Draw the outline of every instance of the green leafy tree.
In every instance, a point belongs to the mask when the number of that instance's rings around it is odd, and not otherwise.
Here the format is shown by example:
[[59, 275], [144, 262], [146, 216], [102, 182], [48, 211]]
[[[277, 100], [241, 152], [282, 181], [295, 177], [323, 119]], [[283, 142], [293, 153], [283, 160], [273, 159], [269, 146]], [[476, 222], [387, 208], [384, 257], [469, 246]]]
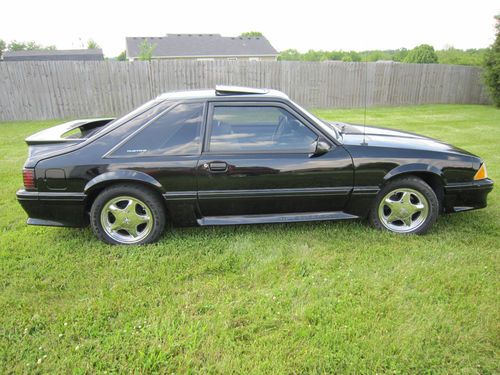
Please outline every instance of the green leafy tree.
[[462, 50], [451, 47], [435, 52], [438, 56], [439, 63], [444, 64], [464, 65], [481, 66], [483, 63], [487, 53], [487, 49], [474, 49]]
[[8, 44], [8, 50], [13, 52], [18, 51], [32, 50], [41, 49], [42, 47], [34, 42], [35, 41], [27, 42], [21, 42], [14, 40]]
[[92, 39], [89, 39], [87, 42], [87, 49], [98, 49], [102, 48], [97, 44], [97, 42]]
[[486, 84], [489, 88], [491, 98], [497, 107], [500, 107], [500, 14], [495, 16], [496, 22], [496, 37], [494, 42], [488, 51], [486, 55], [484, 66], [485, 66], [484, 79]]
[[126, 55], [126, 51], [122, 51], [116, 58], [117, 61], [125, 61], [127, 60]]
[[408, 54], [408, 50], [405, 48], [401, 48], [397, 50], [393, 53], [392, 59], [395, 61], [399, 62], [403, 62], [406, 57]]
[[301, 55], [297, 50], [293, 49], [288, 49], [281, 52], [278, 57], [278, 60], [283, 61], [294, 61], [301, 60]]
[[2, 57], [3, 53], [6, 48], [6, 44], [4, 40], [0, 39], [0, 58]]
[[332, 51], [310, 50], [304, 53], [301, 53], [294, 49], [288, 49], [281, 52], [277, 60], [285, 61], [289, 60], [298, 61], [338, 61], [355, 62], [368, 61], [373, 62], [381, 60], [412, 63], [416, 62], [423, 63], [434, 63], [468, 65], [477, 66], [481, 65], [486, 54], [486, 49], [477, 49], [459, 50], [449, 46], [446, 50], [434, 51], [431, 46], [423, 45], [410, 51], [405, 48], [393, 50], [371, 50], [358, 52], [354, 51]]
[[263, 37], [263, 34], [261, 32], [255, 31], [251, 31], [247, 32], [244, 32], [240, 34], [240, 37]]
[[54, 50], [56, 49], [55, 45], [43, 46], [33, 41], [23, 42], [15, 41], [15, 40], [8, 44], [7, 49], [10, 51], [16, 51], [37, 50]]
[[145, 61], [149, 61], [152, 59], [155, 48], [156, 50], [157, 44], [152, 44], [147, 41], [148, 40], [143, 40], [143, 41], [139, 46], [139, 51], [138, 60]]
[[364, 57], [363, 60], [364, 61], [374, 62], [382, 60], [391, 60], [391, 56], [389, 53], [382, 51], [368, 51]]
[[438, 63], [438, 57], [433, 47], [426, 44], [422, 44], [409, 51], [405, 58], [404, 58], [403, 62], [408, 63], [420, 63], [425, 64]]
[[351, 51], [347, 53], [343, 56], [349, 59], [354, 62], [358, 62], [362, 61], [361, 55], [359, 53], [354, 51]]

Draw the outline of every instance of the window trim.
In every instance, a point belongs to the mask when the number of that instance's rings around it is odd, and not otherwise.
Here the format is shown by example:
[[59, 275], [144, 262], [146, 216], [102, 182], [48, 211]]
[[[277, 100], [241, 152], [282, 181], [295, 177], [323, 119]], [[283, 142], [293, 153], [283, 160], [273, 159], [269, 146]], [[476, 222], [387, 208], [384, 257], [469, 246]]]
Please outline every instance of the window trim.
[[[117, 158], [121, 159], [138, 158], [151, 158], [168, 157], [195, 156], [199, 157], [201, 155], [203, 147], [207, 112], [207, 102], [203, 100], [198, 101], [190, 101], [174, 102], [154, 117], [146, 122], [136, 130], [130, 134], [104, 154], [102, 158]], [[152, 124], [158, 119], [180, 105], [184, 105], [188, 104], [200, 104], [203, 106], [201, 118], [200, 134], [200, 142], [197, 153], [183, 154], [171, 154], [141, 155], [136, 154], [126, 155], [117, 155], [113, 153], [134, 137]]]
[[210, 140], [212, 132], [213, 118], [215, 107], [272, 107], [279, 108], [286, 111], [295, 117], [299, 121], [316, 135], [318, 139], [326, 140], [330, 145], [335, 146], [329, 139], [325, 139], [325, 136], [316, 127], [312, 125], [308, 119], [288, 105], [281, 102], [267, 101], [209, 101], [207, 115], [203, 146], [202, 154], [207, 155], [227, 155], [258, 154], [311, 154], [311, 151], [299, 151], [295, 149], [265, 150], [243, 150], [221, 151], [210, 151]]

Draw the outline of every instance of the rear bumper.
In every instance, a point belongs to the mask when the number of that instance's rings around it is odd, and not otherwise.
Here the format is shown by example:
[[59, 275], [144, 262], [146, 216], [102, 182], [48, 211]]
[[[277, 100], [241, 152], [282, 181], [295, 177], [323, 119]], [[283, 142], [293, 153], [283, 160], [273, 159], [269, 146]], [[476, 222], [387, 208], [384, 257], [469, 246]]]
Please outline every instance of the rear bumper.
[[462, 183], [452, 184], [445, 186], [443, 207], [445, 212], [459, 212], [487, 207], [487, 195], [493, 190], [494, 182], [490, 179], [484, 179], [467, 183]]
[[83, 227], [88, 225], [88, 216], [85, 207], [85, 201], [86, 195], [82, 193], [52, 192], [32, 192], [21, 189], [16, 194], [18, 201], [28, 215], [28, 219], [27, 223], [33, 225], [58, 226]]

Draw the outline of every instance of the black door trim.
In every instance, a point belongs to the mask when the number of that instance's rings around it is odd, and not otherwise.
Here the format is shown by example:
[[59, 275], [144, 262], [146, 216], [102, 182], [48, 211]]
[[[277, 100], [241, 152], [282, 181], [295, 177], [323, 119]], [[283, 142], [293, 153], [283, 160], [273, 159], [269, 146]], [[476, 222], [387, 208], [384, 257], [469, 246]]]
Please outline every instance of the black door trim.
[[238, 190], [214, 190], [198, 191], [198, 199], [213, 199], [236, 198], [250, 198], [273, 197], [284, 197], [307, 196], [330, 196], [347, 195], [351, 192], [352, 187], [347, 186], [345, 187], [297, 188], [273, 189], [256, 189], [248, 190], [244, 189]]

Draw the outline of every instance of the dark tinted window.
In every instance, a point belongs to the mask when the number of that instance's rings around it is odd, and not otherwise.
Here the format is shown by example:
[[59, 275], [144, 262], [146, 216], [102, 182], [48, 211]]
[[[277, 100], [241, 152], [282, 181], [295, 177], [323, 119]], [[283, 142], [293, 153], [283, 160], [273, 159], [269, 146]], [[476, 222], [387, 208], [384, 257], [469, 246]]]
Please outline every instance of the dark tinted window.
[[203, 109], [204, 104], [198, 103], [181, 104], [171, 109], [148, 125], [120, 147], [113, 153], [117, 155], [152, 156], [165, 155], [187, 155], [200, 153], [200, 138]]
[[258, 107], [244, 106], [240, 107], [230, 106], [218, 106], [214, 108], [209, 149], [212, 152], [251, 151], [282, 151], [289, 150], [297, 152], [312, 152], [314, 148], [314, 143], [317, 138], [316, 134], [289, 112], [281, 108], [275, 107]]

